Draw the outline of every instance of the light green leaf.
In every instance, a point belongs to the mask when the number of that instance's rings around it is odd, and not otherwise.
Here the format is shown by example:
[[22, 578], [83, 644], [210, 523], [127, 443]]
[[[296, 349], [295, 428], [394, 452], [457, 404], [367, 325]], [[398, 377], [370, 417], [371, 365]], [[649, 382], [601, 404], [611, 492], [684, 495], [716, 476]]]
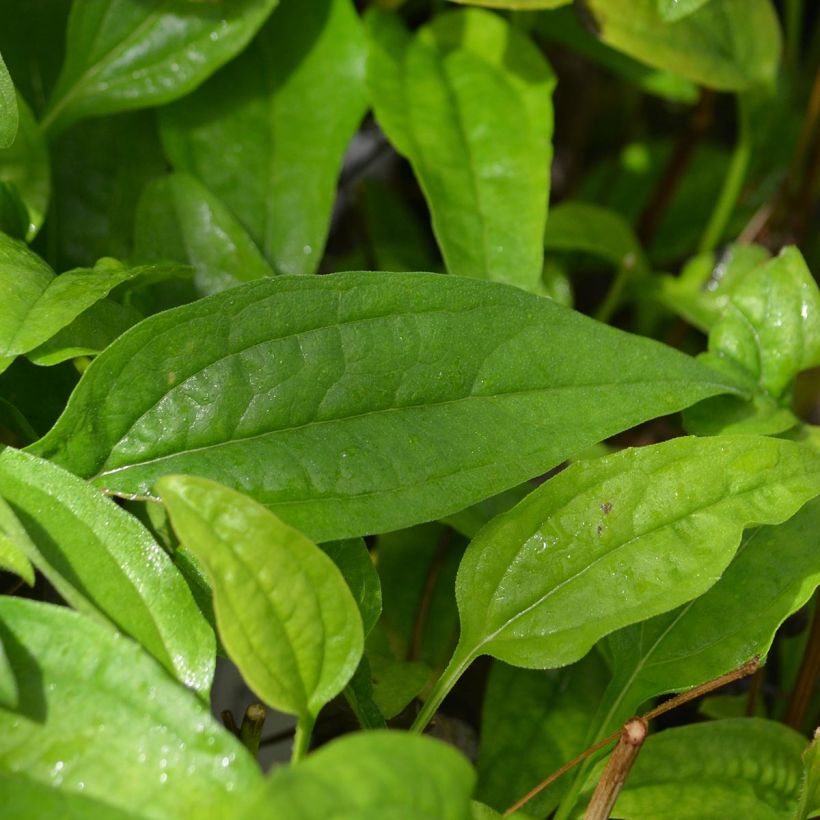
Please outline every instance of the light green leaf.
[[343, 689], [357, 667], [363, 651], [362, 623], [357, 606], [338, 567], [317, 546], [247, 496], [202, 478], [169, 475], [156, 484], [181, 543], [202, 562], [212, 581], [216, 617], [221, 641], [248, 684], [266, 703], [302, 718], [314, 719], [322, 707]]
[[16, 93], [14, 85], [4, 61], [0, 54], [0, 149], [6, 148], [13, 144], [18, 130], [19, 118]]
[[168, 557], [136, 519], [81, 480], [54, 465], [8, 447], [0, 453], [0, 492], [24, 527], [13, 539], [27, 550], [27, 556], [71, 605], [94, 614], [101, 614], [138, 641], [178, 679], [200, 693], [207, 694], [213, 677], [215, 645], [212, 631], [202, 617], [185, 582]]
[[625, 450], [597, 460], [575, 463], [537, 489], [513, 509], [490, 522], [470, 544], [460, 567], [455, 587], [463, 631], [449, 670], [456, 677], [477, 655], [488, 654], [515, 665], [536, 668], [557, 667], [581, 658], [599, 638], [618, 628], [668, 610], [705, 592], [717, 581], [737, 549], [744, 526], [783, 522], [820, 491], [820, 456], [808, 448], [790, 442], [753, 436], [726, 436], [707, 439], [684, 438], [642, 448]]
[[801, 787], [798, 809], [794, 820], [806, 820], [820, 815], [820, 730], [817, 730], [812, 742], [805, 750], [802, 755], [804, 772]]
[[43, 127], [53, 135], [80, 119], [166, 103], [193, 90], [215, 70], [240, 52], [257, 31], [276, 4], [276, 0], [235, 0], [217, 5], [186, 0], [161, 0], [149, 4], [136, 0], [86, 0], [73, 4], [69, 18], [65, 61], [43, 118]]
[[19, 113], [19, 126], [14, 142], [0, 152], [0, 181], [14, 186], [26, 208], [27, 214], [25, 235], [28, 240], [32, 240], [41, 227], [48, 207], [51, 187], [49, 154], [43, 135], [30, 109], [23, 98], [18, 95], [17, 102]]
[[602, 702], [609, 710], [600, 722], [598, 736], [603, 737], [634, 713], [645, 701], [659, 694], [682, 690], [717, 677], [736, 668], [754, 656], [765, 658], [780, 625], [807, 602], [820, 582], [820, 551], [816, 547], [817, 534], [820, 530], [820, 500], [814, 499], [785, 523], [756, 530], [746, 538], [737, 555], [718, 582], [704, 594], [679, 608], [618, 631], [606, 638], [613, 660], [613, 676]]
[[707, 396], [736, 389], [732, 382], [681, 354], [652, 341], [622, 333], [551, 302], [502, 285], [453, 276], [356, 272], [318, 277], [281, 276], [250, 283], [148, 319], [126, 332], [90, 364], [56, 427], [31, 449], [101, 486], [120, 491], [146, 493], [161, 475], [180, 473], [204, 475], [247, 492], [317, 541], [386, 531], [447, 515], [554, 467], [573, 453], [649, 418], [673, 412]]
[[357, 604], [362, 620], [364, 636], [368, 635], [378, 620], [382, 610], [382, 601], [381, 586], [378, 573], [365, 543], [360, 537], [323, 543], [319, 546], [337, 566], [345, 580]]
[[547, 210], [553, 117], [551, 95], [556, 79], [542, 55], [526, 35], [498, 16], [475, 8], [441, 14], [412, 37], [392, 14], [371, 13], [367, 19], [370, 42], [368, 81], [377, 120], [394, 147], [409, 160], [430, 206], [433, 226], [449, 272], [505, 282], [533, 291], [539, 291], [543, 256], [543, 234]]
[[185, 174], [174, 174], [153, 181], [145, 189], [138, 204], [135, 219], [135, 258], [142, 261], [172, 260], [192, 265], [196, 269], [195, 283], [199, 295], [209, 295], [235, 286], [241, 282], [272, 275], [273, 271], [245, 230], [225, 205], [197, 180]]
[[0, 709], [0, 774], [17, 783], [12, 792], [20, 793], [29, 781], [33, 788], [58, 788], [64, 800], [75, 802], [84, 797], [112, 810], [102, 817], [117, 817], [138, 810], [140, 817], [170, 818], [207, 818], [231, 816], [238, 796], [261, 787], [262, 779], [254, 760], [232, 735], [215, 723], [207, 706], [176, 683], [132, 641], [76, 612], [60, 607], [5, 596], [0, 599], [0, 632], [20, 694], [20, 705], [14, 712]]
[[283, 0], [249, 48], [199, 90], [161, 112], [162, 140], [174, 168], [195, 175], [233, 210], [278, 273], [307, 274], [317, 271], [325, 245], [342, 157], [368, 106], [364, 78], [366, 44], [359, 19], [351, 0]]
[[674, 22], [665, 22], [658, 8], [658, 0], [586, 0], [586, 6], [594, 18], [601, 38], [605, 43], [657, 68], [668, 70], [707, 87], [727, 91], [739, 91], [773, 83], [779, 62], [781, 49], [780, 24], [770, 0], [712, 0], [687, 16]]
[[29, 586], [33, 586], [35, 581], [34, 571], [26, 554], [27, 536], [22, 526], [5, 500], [0, 496], [0, 569], [14, 573], [24, 580]]
[[346, 818], [391, 818], [453, 820], [470, 820], [470, 796], [475, 778], [472, 768], [464, 757], [452, 747], [434, 739], [393, 731], [374, 731], [347, 735], [326, 745], [295, 766], [277, 768], [270, 777], [263, 793], [241, 816], [249, 818], [278, 817], [296, 820], [339, 820]]
[[674, 22], [694, 12], [712, 0], [657, 0], [658, 9], [661, 17], [668, 22]]
[[552, 9], [569, 4], [573, 0], [452, 0], [450, 1], [466, 5], [479, 6], [491, 8], [520, 10], [529, 11], [547, 9]]
[[[504, 810], [585, 748], [590, 716], [594, 713], [606, 687], [607, 669], [599, 653], [591, 652], [586, 658], [565, 669], [544, 671], [516, 669], [499, 662], [493, 663], [483, 703], [481, 743], [477, 767], [479, 780], [475, 796], [499, 810]], [[526, 804], [526, 811], [538, 817], [548, 816], [558, 803], [570, 782], [568, 778], [562, 778]]]
[[755, 718], [741, 718], [701, 723], [670, 729], [648, 737], [613, 810], [613, 817], [627, 817], [631, 820], [703, 820], [704, 816], [750, 818], [757, 820], [790, 820], [793, 814], [801, 774], [800, 754], [806, 742], [802, 736], [782, 724]]

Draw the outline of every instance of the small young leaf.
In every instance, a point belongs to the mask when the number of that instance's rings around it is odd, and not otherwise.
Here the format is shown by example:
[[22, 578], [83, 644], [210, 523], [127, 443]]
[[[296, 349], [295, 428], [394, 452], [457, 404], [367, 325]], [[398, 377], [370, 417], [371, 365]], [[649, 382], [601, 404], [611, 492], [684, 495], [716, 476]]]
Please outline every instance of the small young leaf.
[[195, 283], [199, 295], [209, 295], [235, 286], [241, 282], [272, 275], [273, 271], [245, 230], [223, 203], [193, 177], [183, 174], [174, 174], [153, 181], [145, 188], [138, 204], [135, 219], [134, 257], [139, 261], [152, 262], [171, 260], [192, 265], [196, 271]]
[[283, 767], [273, 771], [263, 792], [241, 817], [279, 817], [291, 820], [317, 820], [321, 818], [436, 818], [440, 820], [470, 820], [470, 797], [475, 778], [472, 768], [464, 757], [452, 747], [434, 739], [393, 731], [374, 731], [348, 735], [326, 745], [295, 766]]
[[368, 80], [376, 116], [389, 141], [409, 160], [429, 203], [434, 229], [449, 272], [496, 280], [539, 291], [543, 254], [543, 234], [547, 210], [553, 117], [551, 95], [556, 78], [543, 56], [525, 34], [500, 17], [476, 8], [443, 13], [411, 37], [394, 14], [372, 13], [367, 18], [371, 48], [368, 60]]
[[205, 696], [210, 688], [214, 667], [214, 636], [195, 604], [187, 585], [165, 552], [153, 540], [147, 531], [131, 516], [86, 483], [54, 465], [8, 447], [0, 453], [0, 496], [6, 500], [24, 527], [12, 535], [31, 560], [70, 604], [93, 614], [101, 614], [137, 640], [178, 679]]
[[322, 259], [343, 155], [367, 108], [364, 69], [366, 45], [359, 17], [351, 0], [283, 0], [248, 49], [200, 89], [161, 112], [162, 139], [174, 169], [195, 175], [234, 212], [277, 272], [296, 274], [315, 273]]
[[798, 809], [794, 820], [809, 820], [820, 815], [820, 730], [817, 731], [812, 742], [805, 750], [802, 755], [804, 772], [801, 787]]
[[215, 70], [242, 50], [275, 6], [278, 0], [234, 0], [229, 4], [194, 3], [187, 0], [164, 0], [149, 4], [133, 0], [86, 0], [72, 5], [68, 26], [66, 59], [43, 118], [44, 127], [54, 134], [82, 118], [156, 105], [178, 98], [195, 88]]
[[665, 69], [711, 88], [728, 91], [741, 91], [772, 82], [777, 69], [781, 50], [780, 24], [770, 0], [712, 0], [687, 16], [672, 23], [665, 21], [658, 8], [658, 0], [586, 0], [585, 4], [593, 16], [602, 40], [635, 58], [658, 68]]
[[18, 130], [19, 118], [16, 91], [3, 58], [0, 53], [0, 150], [13, 145]]
[[[21, 697], [15, 712], [0, 709], [0, 775], [13, 782], [10, 790], [25, 795], [26, 782], [34, 784], [28, 794], [36, 794], [36, 786], [56, 788], [65, 801], [83, 796], [113, 809], [105, 818], [138, 810], [140, 817], [173, 818], [231, 817], [238, 795], [254, 792], [264, 782], [254, 761], [234, 737], [213, 721], [208, 707], [176, 683], [132, 641], [80, 614], [65, 608], [4, 596], [0, 600], [0, 633]], [[56, 816], [64, 816], [62, 804]]]
[[268, 704], [302, 718], [314, 719], [322, 707], [343, 689], [357, 667], [363, 651], [362, 623], [357, 606], [338, 567], [317, 546], [247, 496], [202, 478], [169, 475], [156, 484], [180, 541], [203, 563], [212, 581], [215, 613], [222, 643], [252, 689]]
[[628, 449], [594, 461], [578, 462], [544, 484], [509, 512], [497, 517], [476, 536], [465, 554], [455, 583], [463, 634], [450, 666], [453, 673], [483, 653], [516, 665], [537, 668], [560, 666], [581, 658], [599, 638], [615, 629], [670, 609], [705, 592], [717, 581], [737, 549], [744, 526], [785, 521], [820, 491], [820, 454], [792, 442], [749, 436], [705, 438], [684, 438], [636, 449]]
[[591, 444], [652, 417], [669, 413], [713, 394], [735, 390], [733, 382], [677, 352], [647, 339], [631, 336], [514, 288], [451, 275], [355, 273], [316, 277], [280, 276], [250, 283], [145, 320], [118, 339], [90, 364], [58, 425], [31, 449], [102, 486], [126, 492], [148, 493], [158, 477], [171, 473], [196, 473], [242, 489], [318, 541], [386, 531], [444, 516], [542, 473]]

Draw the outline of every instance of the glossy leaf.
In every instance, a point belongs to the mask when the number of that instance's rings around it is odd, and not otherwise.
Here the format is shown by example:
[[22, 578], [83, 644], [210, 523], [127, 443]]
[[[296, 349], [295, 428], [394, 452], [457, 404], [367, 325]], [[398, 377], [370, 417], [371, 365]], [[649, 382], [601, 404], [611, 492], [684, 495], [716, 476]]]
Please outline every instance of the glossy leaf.
[[135, 0], [88, 0], [73, 4], [69, 18], [65, 61], [43, 118], [44, 127], [54, 134], [82, 118], [156, 105], [178, 98], [194, 89], [215, 70], [243, 49], [276, 4], [276, 0], [235, 0], [229, 4], [192, 3], [185, 0], [161, 0], [148, 4]]
[[[476, 797], [502, 811], [585, 748], [590, 716], [595, 710], [606, 686], [607, 669], [599, 653], [591, 652], [587, 657], [572, 666], [559, 670], [522, 670], [497, 662], [493, 663], [484, 699]], [[569, 784], [569, 778], [563, 778], [526, 804], [525, 810], [534, 816], [545, 817], [554, 809]]]
[[659, 12], [662, 18], [669, 22], [674, 22], [692, 13], [712, 0], [657, 0], [657, 4]]
[[442, 820], [470, 820], [470, 796], [475, 778], [472, 768], [465, 758], [452, 747], [434, 739], [393, 731], [375, 731], [348, 735], [325, 745], [296, 766], [277, 768], [269, 778], [264, 792], [242, 817], [280, 817], [295, 820], [313, 820], [356, 817], [435, 818]]
[[198, 474], [241, 488], [318, 541], [384, 531], [445, 515], [545, 471], [589, 445], [651, 417], [670, 413], [707, 396], [734, 389], [733, 384], [687, 357], [647, 339], [630, 336], [517, 289], [471, 279], [425, 274], [354, 273], [317, 277], [280, 277], [251, 283], [145, 320], [116, 341], [90, 364], [58, 425], [32, 449], [101, 486], [124, 492], [148, 492], [158, 477], [174, 472]]
[[743, 817], [758, 820], [790, 820], [793, 814], [801, 772], [800, 755], [806, 741], [798, 733], [781, 724], [754, 718], [743, 718], [700, 723], [667, 730], [648, 737], [613, 810], [613, 816], [641, 820], [663, 820], [672, 816], [677, 820], [702, 820], [705, 808], [711, 817]]
[[765, 659], [777, 630], [785, 620], [807, 602], [820, 582], [820, 552], [816, 547], [817, 534], [820, 530], [820, 501], [814, 499], [785, 523], [756, 530], [747, 537], [738, 554], [717, 583], [703, 595], [679, 608], [618, 631], [607, 638], [613, 662], [613, 675], [603, 701], [609, 709], [597, 734], [604, 736], [637, 711], [643, 702], [659, 694], [682, 690], [717, 677], [738, 667], [754, 656]]
[[61, 607], [4, 597], [0, 599], [0, 632], [22, 700], [15, 711], [0, 710], [0, 775], [19, 784], [20, 778], [42, 788], [58, 788], [64, 800], [76, 802], [82, 797], [112, 809], [105, 817], [138, 810], [139, 816], [161, 818], [231, 816], [237, 795], [257, 789], [263, 781], [254, 761], [235, 738], [214, 722], [205, 704], [171, 680], [164, 671], [132, 641], [78, 613]]
[[772, 83], [778, 66], [781, 48], [781, 39], [779, 21], [770, 0], [712, 0], [687, 16], [672, 23], [665, 21], [658, 7], [658, 0], [587, 0], [585, 4], [595, 20], [601, 39], [606, 43], [652, 66], [671, 71], [695, 82], [717, 90], [738, 91]]
[[434, 230], [450, 273], [497, 280], [535, 291], [539, 290], [543, 253], [543, 233], [546, 220], [553, 121], [551, 95], [556, 79], [542, 55], [525, 34], [497, 16], [474, 8], [441, 14], [412, 37], [393, 15], [373, 13], [367, 18], [370, 43], [368, 82], [377, 120], [396, 150], [409, 160], [428, 201]]
[[320, 545], [323, 552], [327, 554], [337, 566], [345, 580], [357, 604], [362, 620], [364, 636], [368, 635], [378, 620], [382, 610], [382, 601], [381, 586], [378, 573], [365, 543], [362, 538], [356, 538], [329, 542]]
[[17, 574], [21, 578], [30, 586], [34, 586], [34, 571], [27, 556], [25, 547], [27, 536], [22, 526], [7, 503], [0, 496], [0, 569]]
[[357, 667], [363, 651], [362, 623], [357, 606], [338, 567], [315, 544], [248, 497], [202, 478], [169, 475], [156, 485], [181, 543], [203, 563], [212, 582], [216, 617], [221, 641], [248, 684], [266, 703], [300, 717], [315, 718], [322, 707], [343, 689]]
[[802, 756], [804, 770], [797, 813], [794, 820], [806, 820], [820, 815], [820, 734], [816, 732], [813, 741], [805, 750]]
[[17, 133], [19, 120], [16, 91], [3, 58], [0, 53], [0, 149], [6, 148], [13, 144]]
[[28, 551], [28, 557], [71, 606], [104, 617], [135, 639], [179, 680], [202, 694], [208, 693], [213, 675], [215, 650], [213, 634], [201, 615], [183, 579], [167, 555], [135, 519], [83, 481], [52, 464], [8, 447], [0, 453], [0, 493], [23, 525], [25, 531], [15, 540]]
[[174, 174], [151, 182], [144, 191], [138, 205], [135, 218], [135, 257], [142, 261], [172, 260], [192, 265], [196, 271], [195, 284], [199, 295], [209, 295], [235, 286], [241, 282], [272, 275], [273, 271], [245, 230], [225, 205], [193, 177], [183, 174]]
[[466, 551], [455, 585], [463, 631], [449, 670], [454, 673], [479, 655], [488, 654], [515, 665], [536, 668], [557, 667], [581, 658], [599, 638], [620, 627], [666, 611], [705, 592], [717, 581], [737, 549], [744, 526], [785, 521], [820, 491], [820, 455], [795, 443], [752, 436], [725, 437], [707, 439], [685, 438], [621, 452], [600, 459], [573, 464], [481, 530]]
[[320, 263], [327, 234], [343, 155], [367, 108], [364, 72], [366, 45], [359, 19], [351, 0], [284, 0], [247, 50], [200, 89], [161, 113], [163, 143], [175, 169], [195, 175], [233, 210], [277, 272], [297, 274], [315, 273]]

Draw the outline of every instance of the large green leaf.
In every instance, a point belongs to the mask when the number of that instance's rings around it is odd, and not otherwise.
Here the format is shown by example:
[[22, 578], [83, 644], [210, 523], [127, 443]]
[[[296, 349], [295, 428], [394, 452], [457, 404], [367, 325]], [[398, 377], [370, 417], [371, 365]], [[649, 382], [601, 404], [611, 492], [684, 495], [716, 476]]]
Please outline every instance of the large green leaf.
[[675, 22], [666, 22], [658, 7], [658, 0], [586, 0], [585, 5], [592, 14], [603, 41], [650, 65], [673, 72], [700, 84], [720, 90], [738, 91], [773, 82], [780, 56], [781, 40], [779, 20], [770, 0], [714, 0]]
[[557, 667], [579, 659], [601, 637], [618, 628], [668, 610], [703, 593], [716, 582], [736, 552], [744, 526], [785, 521], [820, 491], [820, 454], [792, 442], [753, 436], [727, 436], [707, 439], [683, 438], [574, 464], [536, 490], [513, 509], [490, 522], [470, 544], [460, 567], [456, 587], [463, 634], [451, 662], [449, 676], [456, 676], [474, 658], [485, 653], [515, 665], [537, 668]]
[[17, 97], [14, 85], [1, 54], [0, 55], [0, 149], [9, 147], [15, 140], [17, 134], [19, 119]]
[[604, 736], [633, 714], [643, 702], [656, 695], [681, 690], [712, 679], [739, 666], [754, 656], [765, 658], [777, 630], [784, 620], [807, 602], [820, 582], [820, 552], [816, 545], [820, 529], [820, 500], [814, 499], [786, 523], [756, 530], [745, 541], [736, 557], [718, 582], [703, 595], [680, 608], [647, 620], [610, 635], [607, 640], [613, 660], [613, 676], [603, 700], [607, 714], [599, 719], [598, 736]]
[[247, 683], [266, 703], [312, 722], [322, 707], [343, 689], [358, 665], [363, 649], [362, 621], [356, 603], [339, 569], [322, 550], [249, 497], [202, 478], [169, 475], [156, 485], [181, 543], [203, 563], [212, 581], [215, 610], [220, 639]]
[[671, 413], [704, 397], [735, 389], [730, 381], [671, 349], [615, 330], [548, 301], [502, 285], [452, 276], [355, 272], [321, 277], [281, 276], [248, 284], [145, 320], [112, 344], [88, 367], [61, 420], [32, 450], [103, 486], [123, 492], [148, 492], [157, 478], [171, 472], [204, 475], [247, 492], [317, 541], [385, 531], [446, 515], [545, 471], [593, 443], [654, 416]]
[[345, 151], [367, 108], [364, 79], [366, 45], [359, 18], [350, 0], [284, 0], [249, 48], [199, 90], [161, 112], [163, 142], [174, 168], [195, 175], [232, 209], [278, 272], [301, 274], [316, 272], [321, 260], [336, 192], [336, 181]]
[[539, 290], [543, 256], [543, 234], [547, 211], [553, 118], [551, 94], [556, 79], [542, 55], [526, 35], [500, 17], [474, 8], [441, 14], [412, 37], [392, 14], [373, 13], [367, 17], [370, 42], [368, 80], [376, 116], [392, 145], [410, 161], [430, 206], [434, 229], [449, 272], [501, 281], [535, 291]]
[[[255, 762], [234, 737], [214, 723], [207, 706], [176, 683], [132, 641], [78, 613], [63, 608], [5, 596], [0, 599], [0, 632], [20, 694], [20, 704], [13, 712], [0, 708], [0, 775], [11, 781], [12, 794], [32, 796], [27, 817], [36, 816], [39, 805], [51, 817], [46, 808], [56, 801], [45, 794], [43, 805], [35, 795], [46, 787], [57, 788], [67, 802], [76, 804], [82, 797], [112, 809], [102, 817], [120, 816], [115, 809], [157, 819], [230, 817], [238, 795], [256, 790], [263, 782]], [[81, 817], [98, 817], [92, 812]]]
[[279, 817], [291, 820], [341, 820], [345, 818], [399, 818], [410, 820], [433, 818], [440, 820], [470, 820], [470, 796], [475, 778], [472, 768], [464, 757], [452, 747], [431, 738], [384, 730], [349, 735], [324, 746], [298, 765], [277, 769], [268, 780], [265, 790], [242, 817]]
[[65, 61], [43, 118], [43, 126], [52, 133], [58, 132], [79, 119], [160, 104], [182, 96], [201, 84], [211, 73], [238, 53], [253, 36], [278, 0], [236, 0], [218, 4], [173, 0], [84, 0], [73, 4], [69, 18]]
[[756, 820], [792, 820], [801, 774], [800, 755], [806, 740], [796, 732], [781, 724], [756, 718], [738, 718], [683, 726], [649, 736], [642, 749], [613, 810], [612, 816], [640, 820], [701, 820], [705, 817], [748, 818]]
[[186, 174], [174, 174], [153, 181], [144, 190], [136, 211], [134, 257], [141, 261], [172, 260], [192, 265], [196, 271], [195, 283], [199, 294], [208, 295], [233, 287], [241, 282], [272, 275], [273, 271], [245, 230], [226, 206], [196, 179]]
[[28, 557], [65, 599], [76, 608], [101, 614], [137, 640], [183, 683], [206, 695], [213, 677], [215, 649], [213, 633], [201, 615], [184, 580], [166, 554], [135, 519], [83, 481], [52, 464], [8, 447], [0, 453], [0, 496], [7, 501], [25, 529], [14, 540], [27, 549]]

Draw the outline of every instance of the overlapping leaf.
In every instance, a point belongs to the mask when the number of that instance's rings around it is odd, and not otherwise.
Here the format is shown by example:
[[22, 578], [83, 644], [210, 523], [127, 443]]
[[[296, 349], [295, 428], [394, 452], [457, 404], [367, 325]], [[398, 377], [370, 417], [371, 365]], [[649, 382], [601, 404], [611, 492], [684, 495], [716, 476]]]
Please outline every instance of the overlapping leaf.
[[199, 474], [245, 491], [318, 541], [385, 531], [446, 515], [555, 466], [573, 453], [648, 418], [672, 412], [707, 396], [735, 389], [733, 383], [681, 354], [647, 339], [630, 336], [517, 289], [471, 279], [425, 274], [348, 273], [314, 278], [282, 276], [250, 283], [148, 319], [123, 335], [90, 365], [57, 426], [32, 449], [101, 486], [127, 492], [149, 492], [156, 478], [169, 473]]
[[19, 118], [16, 91], [2, 56], [0, 54], [0, 150], [9, 147], [14, 141], [18, 130]]

